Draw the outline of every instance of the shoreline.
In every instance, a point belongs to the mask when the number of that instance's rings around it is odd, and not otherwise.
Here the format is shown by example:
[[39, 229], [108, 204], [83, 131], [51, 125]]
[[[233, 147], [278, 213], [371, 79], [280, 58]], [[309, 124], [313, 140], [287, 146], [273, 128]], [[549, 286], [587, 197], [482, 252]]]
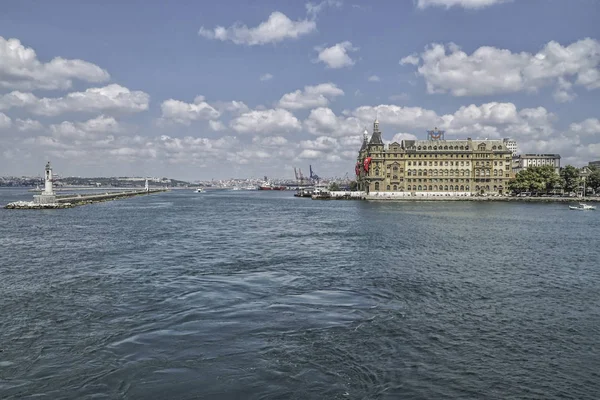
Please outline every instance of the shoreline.
[[486, 202], [516, 202], [525, 203], [529, 202], [534, 203], [585, 203], [600, 202], [600, 197], [587, 198], [571, 197], [568, 198], [564, 197], [478, 197], [474, 196], [470, 197], [458, 197], [454, 196], [436, 197], [390, 197], [366, 195], [364, 199], [368, 201], [397, 202], [433, 201], [463, 201]]

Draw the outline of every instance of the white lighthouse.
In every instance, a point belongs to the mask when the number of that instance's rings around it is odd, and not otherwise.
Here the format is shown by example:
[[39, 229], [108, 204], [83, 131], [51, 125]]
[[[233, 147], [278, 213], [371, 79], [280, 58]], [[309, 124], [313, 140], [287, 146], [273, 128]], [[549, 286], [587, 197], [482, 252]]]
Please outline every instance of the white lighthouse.
[[49, 161], [48, 161], [45, 168], [45, 185], [44, 190], [42, 194], [47, 195], [54, 195], [53, 189], [52, 174], [52, 168]]
[[48, 161], [45, 168], [45, 172], [44, 177], [45, 181], [44, 186], [44, 191], [39, 195], [34, 195], [34, 203], [39, 204], [56, 204], [56, 198], [55, 194], [53, 190], [53, 183], [52, 168], [49, 161]]

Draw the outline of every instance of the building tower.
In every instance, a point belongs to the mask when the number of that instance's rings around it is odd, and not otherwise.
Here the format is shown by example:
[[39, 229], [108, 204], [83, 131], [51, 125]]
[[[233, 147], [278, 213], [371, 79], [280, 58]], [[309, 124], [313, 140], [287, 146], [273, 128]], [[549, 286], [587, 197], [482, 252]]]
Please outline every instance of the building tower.
[[43, 194], [51, 196], [54, 195], [53, 189], [52, 172], [52, 168], [49, 161], [48, 161], [45, 167], [45, 183], [44, 190]]

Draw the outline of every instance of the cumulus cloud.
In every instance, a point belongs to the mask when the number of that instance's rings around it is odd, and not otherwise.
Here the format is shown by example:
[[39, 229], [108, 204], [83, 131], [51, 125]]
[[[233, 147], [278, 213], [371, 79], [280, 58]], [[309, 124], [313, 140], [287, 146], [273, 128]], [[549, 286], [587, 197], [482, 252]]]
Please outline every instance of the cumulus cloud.
[[15, 124], [16, 122], [17, 129], [22, 132], [37, 131], [44, 129], [42, 125], [39, 121], [31, 119], [16, 119]]
[[187, 103], [179, 100], [171, 99], [166, 100], [161, 104], [162, 118], [165, 121], [170, 121], [188, 126], [192, 121], [214, 119], [219, 118], [221, 114], [212, 106], [206, 102], [204, 96], [197, 96], [192, 103]]
[[267, 74], [263, 74], [260, 78], [260, 81], [268, 81], [272, 79], [273, 77], [273, 75], [269, 73], [265, 73]]
[[299, 90], [283, 95], [279, 102], [279, 107], [290, 109], [298, 109], [311, 108], [328, 105], [330, 97], [331, 98], [344, 95], [344, 91], [339, 88], [333, 83], [326, 83], [313, 86], [305, 86], [303, 90]]
[[[570, 131], [580, 135], [589, 136], [594, 136], [600, 140], [600, 120], [596, 118], [589, 118], [579, 123], [572, 123], [570, 126]], [[600, 154], [597, 155], [600, 157]]]
[[257, 134], [294, 131], [300, 129], [301, 125], [298, 119], [290, 112], [284, 109], [278, 108], [277, 109], [259, 110], [255, 110], [247, 112], [233, 119], [230, 124], [231, 128], [240, 133], [252, 133]]
[[305, 127], [308, 132], [315, 135], [329, 136], [336, 137], [357, 135], [364, 130], [364, 126], [358, 118], [352, 117], [336, 116], [334, 112], [330, 109], [325, 107], [319, 107], [311, 111], [308, 117], [304, 122]]
[[103, 115], [98, 116], [98, 117], [82, 122], [63, 121], [62, 123], [50, 125], [50, 131], [54, 137], [60, 138], [77, 139], [82, 140], [95, 138], [99, 135], [104, 135], [118, 133], [122, 130], [119, 124], [113, 117], [110, 117]]
[[0, 35], [0, 87], [27, 91], [39, 89], [53, 90], [58, 89], [70, 89], [74, 79], [92, 83], [98, 83], [107, 81], [111, 78], [107, 71], [94, 64], [78, 59], [67, 59], [56, 57], [46, 63], [39, 61], [36, 52], [31, 48], [26, 47], [17, 39], [6, 39]]
[[461, 7], [467, 9], [480, 9], [488, 7], [494, 5], [509, 2], [513, 0], [417, 0], [417, 7], [420, 9], [424, 9], [430, 7], [443, 7], [447, 9], [453, 7]]
[[12, 122], [11, 118], [6, 115], [5, 114], [0, 112], [0, 129], [6, 129], [11, 127], [12, 126]]
[[201, 27], [198, 34], [206, 38], [223, 41], [230, 41], [236, 44], [249, 45], [263, 45], [271, 43], [277, 43], [287, 39], [295, 39], [301, 36], [306, 35], [316, 30], [316, 23], [312, 20], [303, 20], [293, 21], [284, 14], [277, 11], [271, 14], [267, 20], [252, 28], [247, 27], [239, 22], [228, 28], [222, 26], [218, 26], [212, 30]]
[[350, 57], [348, 53], [357, 51], [359, 48], [353, 46], [351, 42], [345, 41], [330, 47], [316, 47], [315, 50], [319, 52], [316, 62], [323, 62], [328, 68], [337, 69], [354, 65], [355, 61]]
[[210, 120], [209, 123], [210, 128], [214, 131], [222, 131], [226, 129], [226, 127], [221, 121], [215, 120]]
[[51, 98], [39, 98], [33, 94], [16, 91], [0, 96], [0, 110], [5, 110], [13, 108], [22, 108], [36, 115], [53, 116], [73, 112], [109, 112], [130, 113], [148, 110], [149, 100], [149, 95], [141, 91], [131, 91], [127, 88], [116, 84], [112, 84], [101, 88], [90, 88], [82, 92], [73, 92], [63, 97]]
[[288, 144], [288, 140], [281, 136], [269, 136], [265, 137], [255, 136], [251, 142], [256, 145], [267, 147], [276, 147], [283, 146]]
[[[572, 99], [571, 84], [582, 86], [589, 90], [600, 88], [600, 42], [594, 39], [586, 38], [565, 46], [553, 41], [549, 42], [536, 54], [523, 52], [515, 54], [509, 50], [486, 46], [480, 47], [470, 55], [461, 50], [456, 44], [445, 45], [433, 44], [427, 47], [420, 57], [421, 64], [417, 73], [425, 79], [429, 93], [450, 93], [455, 96], [490, 95], [523, 91], [534, 92], [543, 87], [554, 84], [558, 87], [554, 97], [559, 101], [568, 101]], [[414, 64], [412, 56], [403, 58], [403, 64]]]

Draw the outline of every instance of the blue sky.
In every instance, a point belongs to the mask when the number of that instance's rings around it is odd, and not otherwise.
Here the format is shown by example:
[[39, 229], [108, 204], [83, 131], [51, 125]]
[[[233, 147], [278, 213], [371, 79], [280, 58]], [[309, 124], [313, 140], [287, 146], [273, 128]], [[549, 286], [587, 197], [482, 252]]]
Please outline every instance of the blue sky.
[[266, 176], [293, 177], [292, 167], [313, 165], [321, 175], [341, 176], [352, 171], [362, 132], [378, 114], [386, 141], [425, 136], [425, 130], [438, 125], [447, 131], [447, 138], [482, 137], [515, 137], [522, 152], [557, 152], [563, 156], [563, 163], [582, 165], [600, 157], [600, 48], [598, 23], [600, 8], [595, 0], [426, 0], [369, 2], [328, 0], [315, 3], [262, 1], [240, 2], [226, 0], [216, 3], [188, 1], [107, 1], [1, 2], [0, 35], [0, 175], [37, 174], [49, 158], [63, 175], [158, 175], [189, 179]]

